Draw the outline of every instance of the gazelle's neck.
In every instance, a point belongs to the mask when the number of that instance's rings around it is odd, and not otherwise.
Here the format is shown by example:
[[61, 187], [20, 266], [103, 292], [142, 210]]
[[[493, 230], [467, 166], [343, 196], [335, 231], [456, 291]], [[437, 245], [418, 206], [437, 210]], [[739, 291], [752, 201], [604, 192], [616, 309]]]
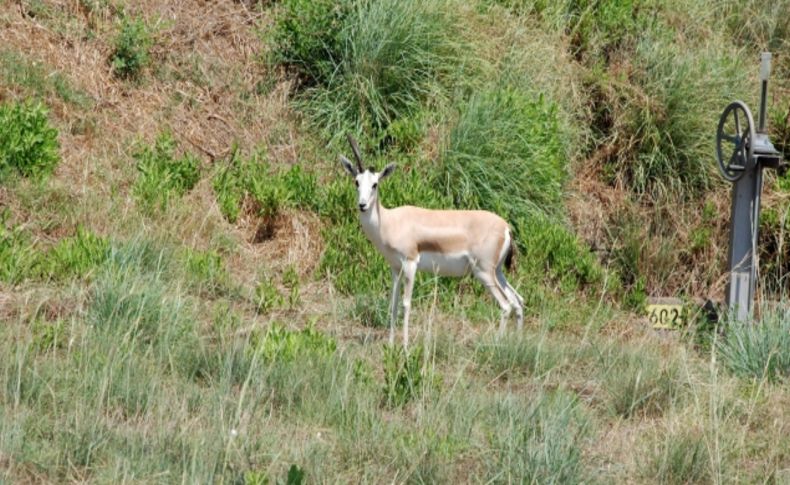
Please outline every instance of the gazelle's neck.
[[380, 233], [382, 221], [382, 216], [386, 213], [387, 209], [382, 206], [378, 197], [376, 197], [376, 201], [373, 207], [367, 211], [360, 213], [360, 220], [363, 230], [368, 237], [375, 243], [380, 239]]

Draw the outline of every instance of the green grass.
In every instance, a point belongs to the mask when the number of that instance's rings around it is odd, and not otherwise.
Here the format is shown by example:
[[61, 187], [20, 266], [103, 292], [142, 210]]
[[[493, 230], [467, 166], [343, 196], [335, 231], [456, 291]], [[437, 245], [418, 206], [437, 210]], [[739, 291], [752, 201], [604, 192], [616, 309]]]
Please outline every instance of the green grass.
[[549, 101], [514, 88], [504, 87], [475, 93], [462, 107], [458, 120], [449, 134], [448, 145], [443, 155], [441, 169], [436, 176], [436, 185], [452, 196], [455, 207], [482, 208], [495, 211], [513, 223], [537, 214], [557, 215], [562, 212], [561, 206], [564, 184], [568, 177], [563, 138], [555, 107]]
[[[151, 48], [152, 28], [135, 19], [156, 19], [164, 5], [126, 5], [128, 27], [115, 24], [122, 6], [101, 0], [68, 7], [27, 0], [3, 19], [10, 36], [30, 35], [31, 54], [0, 55], [9, 106], [19, 95], [45, 99], [53, 108], [52, 124], [74, 127], [84, 115], [68, 80], [85, 78], [71, 62], [60, 73], [35, 63], [60, 48], [63, 55], [122, 55], [139, 81], [150, 68], [167, 73], [189, 65], [196, 72], [169, 80], [157, 75], [143, 82], [110, 81], [125, 94], [106, 108], [122, 119], [131, 102], [173, 90], [207, 93], [206, 103], [135, 107], [158, 127], [205, 129], [208, 112], [226, 118], [228, 127], [210, 136], [230, 149], [228, 157], [202, 161], [167, 138], [123, 152], [140, 135], [122, 122], [107, 136], [100, 117], [90, 138], [62, 132], [65, 165], [45, 180], [30, 181], [13, 169], [0, 190], [3, 211], [0, 242], [0, 482], [211, 483], [425, 483], [739, 483], [784, 482], [790, 469], [785, 314], [764, 312], [760, 326], [727, 325], [708, 347], [645, 328], [643, 317], [619, 307], [639, 308], [645, 297], [672, 290], [675, 279], [707, 293], [700, 271], [716, 272], [726, 231], [717, 209], [726, 205], [710, 161], [710, 134], [724, 99], [753, 95], [751, 58], [764, 45], [776, 50], [771, 123], [784, 140], [782, 104], [787, 96], [786, 1], [723, 2], [716, 10], [703, 2], [490, 0], [242, 2], [227, 8], [206, 33], [192, 32], [186, 10], [169, 4], [162, 17], [164, 56]], [[412, 204], [435, 208], [487, 207], [507, 217], [517, 233], [516, 270], [508, 277], [528, 301], [524, 331], [494, 338], [498, 310], [477, 281], [420, 277], [414, 290], [411, 351], [386, 346], [389, 268], [360, 230], [353, 184], [337, 167], [338, 141], [348, 130], [357, 133], [370, 165], [396, 162], [399, 170], [380, 187], [385, 205]], [[290, 221], [306, 223], [310, 254], [295, 244], [282, 256], [282, 232], [272, 244], [252, 234]], [[784, 179], [765, 187], [764, 233], [781, 231]], [[267, 30], [261, 49], [249, 43], [259, 28]], [[140, 167], [134, 179], [123, 168], [131, 158]]]
[[32, 61], [17, 51], [9, 50], [0, 50], [0, 78], [5, 86], [12, 86], [20, 90], [27, 96], [35, 97], [39, 99], [47, 99], [51, 97], [56, 97], [69, 104], [82, 108], [89, 108], [93, 102], [89, 95], [73, 85], [70, 79], [60, 72], [48, 69], [46, 65]]

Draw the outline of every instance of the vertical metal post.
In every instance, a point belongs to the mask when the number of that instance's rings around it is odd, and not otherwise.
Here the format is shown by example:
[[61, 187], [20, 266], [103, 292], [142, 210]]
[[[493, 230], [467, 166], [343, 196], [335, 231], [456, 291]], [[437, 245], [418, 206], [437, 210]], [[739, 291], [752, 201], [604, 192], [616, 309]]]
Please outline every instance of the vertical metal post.
[[[730, 234], [730, 250], [728, 263], [730, 278], [727, 293], [727, 304], [737, 320], [746, 321], [752, 316], [752, 312], [757, 275], [757, 246], [760, 210], [760, 198], [763, 182], [763, 167], [756, 160], [750, 161], [751, 168], [733, 185]], [[767, 84], [771, 68], [771, 54], [766, 52], [761, 55], [760, 77], [761, 83], [761, 94], [758, 133], [763, 135], [765, 131], [767, 97]], [[755, 143], [756, 139], [749, 142]]]

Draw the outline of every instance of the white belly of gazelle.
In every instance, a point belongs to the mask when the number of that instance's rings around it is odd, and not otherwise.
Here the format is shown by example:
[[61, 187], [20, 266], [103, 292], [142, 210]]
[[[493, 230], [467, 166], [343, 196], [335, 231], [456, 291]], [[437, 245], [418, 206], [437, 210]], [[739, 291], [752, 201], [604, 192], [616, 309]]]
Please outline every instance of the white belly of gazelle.
[[417, 270], [428, 272], [444, 276], [454, 276], [458, 277], [466, 275], [471, 271], [472, 265], [469, 257], [466, 252], [446, 254], [433, 252], [424, 252], [419, 255]]

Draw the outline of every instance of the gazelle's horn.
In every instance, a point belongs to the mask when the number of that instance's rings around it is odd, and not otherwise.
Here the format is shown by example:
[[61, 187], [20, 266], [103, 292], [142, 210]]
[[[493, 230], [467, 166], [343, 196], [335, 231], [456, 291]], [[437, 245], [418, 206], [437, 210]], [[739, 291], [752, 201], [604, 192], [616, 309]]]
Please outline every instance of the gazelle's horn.
[[354, 155], [357, 162], [357, 166], [360, 173], [364, 172], [362, 164], [362, 158], [360, 152], [359, 147], [356, 141], [350, 133], [347, 136], [348, 141], [351, 146]]

